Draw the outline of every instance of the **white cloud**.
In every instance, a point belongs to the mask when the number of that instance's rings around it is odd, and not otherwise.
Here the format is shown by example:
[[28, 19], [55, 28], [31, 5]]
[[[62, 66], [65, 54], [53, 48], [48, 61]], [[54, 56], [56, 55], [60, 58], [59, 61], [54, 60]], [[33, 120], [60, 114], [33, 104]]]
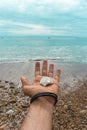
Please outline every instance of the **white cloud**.
[[20, 26], [24, 28], [38, 29], [42, 29], [46, 27], [40, 24], [32, 24], [19, 22], [14, 21], [10, 20], [0, 20], [0, 25], [5, 26], [11, 25], [12, 26]]
[[4, 26], [6, 22], [5, 20], [0, 20], [0, 26]]
[[[83, 18], [87, 18], [87, 1], [85, 0], [82, 2], [81, 2], [80, 6], [79, 6], [74, 14], [76, 17], [82, 18], [83, 21]], [[87, 22], [87, 21], [86, 20], [86, 22]]]
[[17, 27], [20, 26], [22, 28], [27, 28], [34, 29], [47, 30], [51, 29], [52, 30], [65, 29], [71, 29], [71, 26], [69, 24], [65, 24], [57, 26], [53, 25], [55, 26], [45, 26], [41, 24], [33, 24], [20, 22], [9, 20], [0, 20], [0, 25], [3, 26], [8, 26], [9, 25]]
[[11, 31], [11, 29], [7, 31], [10, 33], [14, 35], [24, 35], [22, 36], [27, 35], [48, 35], [46, 36], [51, 35], [56, 36], [60, 35], [63, 36], [68, 34], [64, 31], [62, 30], [55, 30], [47, 29], [43, 28], [45, 29], [34, 29], [30, 30], [26, 29], [18, 30], [15, 29], [15, 30], [12, 29]]
[[38, 10], [40, 9], [40, 6], [45, 8], [46, 5], [49, 9], [50, 7], [55, 9], [56, 7], [57, 10], [64, 11], [62, 10], [67, 11], [75, 7], [79, 4], [80, 0], [39, 0], [37, 3], [37, 0], [1, 0], [0, 3], [0, 7], [4, 7], [9, 8], [9, 7], [14, 9], [14, 8], [18, 10], [20, 12], [26, 11], [30, 9], [28, 8], [31, 4], [33, 7], [32, 11], [34, 9], [34, 7], [39, 9]]
[[[9, 33], [7, 34], [16, 35], [62, 35], [66, 34], [66, 29], [67, 31], [68, 26], [64, 26], [64, 29], [63, 26], [59, 27], [49, 27], [39, 24], [31, 24], [19, 22], [8, 20], [9, 21], [1, 20], [0, 19], [0, 24], [2, 24], [2, 26], [7, 26], [9, 25], [16, 28], [12, 28], [11, 27], [7, 29], [7, 27], [4, 31]], [[17, 27], [19, 27], [20, 26], [22, 28], [18, 29]]]
[[[7, 20], [0, 20], [0, 31], [4, 31], [4, 34], [9, 33], [7, 32], [11, 33], [11, 32], [16, 35], [16, 34], [23, 35], [23, 34], [27, 35], [31, 34], [32, 35], [63, 35], [76, 34], [72, 32], [76, 32], [75, 28], [78, 27], [77, 30], [77, 31], [82, 29], [84, 33], [84, 30], [83, 25], [86, 26], [83, 21], [85, 21], [87, 22], [87, 1], [85, 0], [38, 0], [40, 1], [34, 0], [0, 0], [0, 14], [1, 14], [0, 18], [5, 19]], [[82, 19], [83, 18], [85, 19]], [[47, 25], [49, 26], [46, 26]], [[80, 26], [81, 25], [83, 26]]]
[[79, 4], [80, 0], [58, 0], [60, 4], [62, 4], [68, 6], [75, 6]]
[[0, 26], [3, 26], [3, 23], [0, 23]]
[[79, 5], [80, 0], [59, 0], [55, 2], [54, 5], [57, 11], [58, 10], [61, 12], [66, 12], [71, 11]]

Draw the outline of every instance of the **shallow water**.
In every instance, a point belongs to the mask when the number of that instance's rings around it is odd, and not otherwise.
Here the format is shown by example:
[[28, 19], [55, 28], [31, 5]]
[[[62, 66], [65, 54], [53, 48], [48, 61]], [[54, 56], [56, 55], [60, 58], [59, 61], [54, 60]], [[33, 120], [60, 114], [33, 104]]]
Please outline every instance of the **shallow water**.
[[38, 59], [57, 59], [62, 62], [76, 62], [87, 63], [87, 38], [63, 38], [59, 37], [53, 38], [42, 38], [38, 37], [34, 38], [33, 37], [31, 38], [0, 38], [0, 62], [4, 62], [23, 61], [27, 61], [33, 59], [33, 60]]

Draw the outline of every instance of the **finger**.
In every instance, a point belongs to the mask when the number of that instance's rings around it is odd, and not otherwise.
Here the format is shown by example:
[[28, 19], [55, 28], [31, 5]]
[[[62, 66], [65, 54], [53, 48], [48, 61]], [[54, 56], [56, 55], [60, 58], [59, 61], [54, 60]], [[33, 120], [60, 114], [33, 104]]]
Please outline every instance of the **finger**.
[[42, 76], [47, 76], [47, 60], [45, 60], [43, 61], [42, 72]]
[[60, 76], [61, 71], [62, 70], [58, 69], [56, 70], [56, 74], [54, 78], [56, 81], [55, 80], [56, 84], [58, 84]]
[[35, 79], [35, 83], [36, 83], [40, 82], [41, 78], [41, 76], [39, 74]]
[[24, 77], [21, 77], [22, 86], [29, 85], [29, 82], [26, 77], [22, 76]]
[[35, 67], [35, 77], [39, 75], [40, 75], [40, 62], [36, 62]]
[[49, 77], [53, 77], [54, 65], [55, 64], [50, 64], [49, 69], [48, 75]]

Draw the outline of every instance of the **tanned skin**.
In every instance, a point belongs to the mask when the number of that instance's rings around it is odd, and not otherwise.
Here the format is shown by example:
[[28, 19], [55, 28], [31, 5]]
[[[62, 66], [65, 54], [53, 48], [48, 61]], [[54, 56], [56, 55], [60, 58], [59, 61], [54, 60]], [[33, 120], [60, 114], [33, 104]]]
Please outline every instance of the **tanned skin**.
[[[21, 126], [21, 129], [19, 130], [52, 130], [52, 118], [53, 114], [54, 104], [55, 101], [53, 97], [43, 96], [45, 97], [40, 97], [34, 101], [30, 104], [29, 110]], [[42, 71], [40, 74], [40, 62], [36, 62], [35, 67], [35, 80], [33, 84], [30, 84], [28, 80], [26, 79], [28, 78], [23, 77], [21, 78], [23, 89], [24, 94], [29, 96], [30, 97], [31, 97], [38, 93], [45, 92], [50, 92], [56, 94], [58, 94], [58, 88], [60, 73], [60, 69], [57, 69], [56, 72], [55, 76], [53, 73], [54, 73], [54, 64], [50, 64], [48, 68], [48, 64], [47, 60], [44, 60], [43, 63], [42, 67]], [[40, 86], [40, 81], [43, 76], [45, 76], [52, 77], [54, 82], [53, 84], [45, 87], [41, 85]], [[46, 69], [49, 68], [48, 70]]]

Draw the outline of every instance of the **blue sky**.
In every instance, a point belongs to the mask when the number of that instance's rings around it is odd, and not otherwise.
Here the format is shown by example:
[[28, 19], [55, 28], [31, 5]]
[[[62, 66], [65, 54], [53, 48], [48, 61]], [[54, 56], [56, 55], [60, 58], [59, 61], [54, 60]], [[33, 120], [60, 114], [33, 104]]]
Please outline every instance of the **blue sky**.
[[44, 35], [49, 36], [47, 35], [60, 36], [76, 36], [87, 37], [87, 0], [0, 0], [0, 36], [17, 36], [36, 35]]

